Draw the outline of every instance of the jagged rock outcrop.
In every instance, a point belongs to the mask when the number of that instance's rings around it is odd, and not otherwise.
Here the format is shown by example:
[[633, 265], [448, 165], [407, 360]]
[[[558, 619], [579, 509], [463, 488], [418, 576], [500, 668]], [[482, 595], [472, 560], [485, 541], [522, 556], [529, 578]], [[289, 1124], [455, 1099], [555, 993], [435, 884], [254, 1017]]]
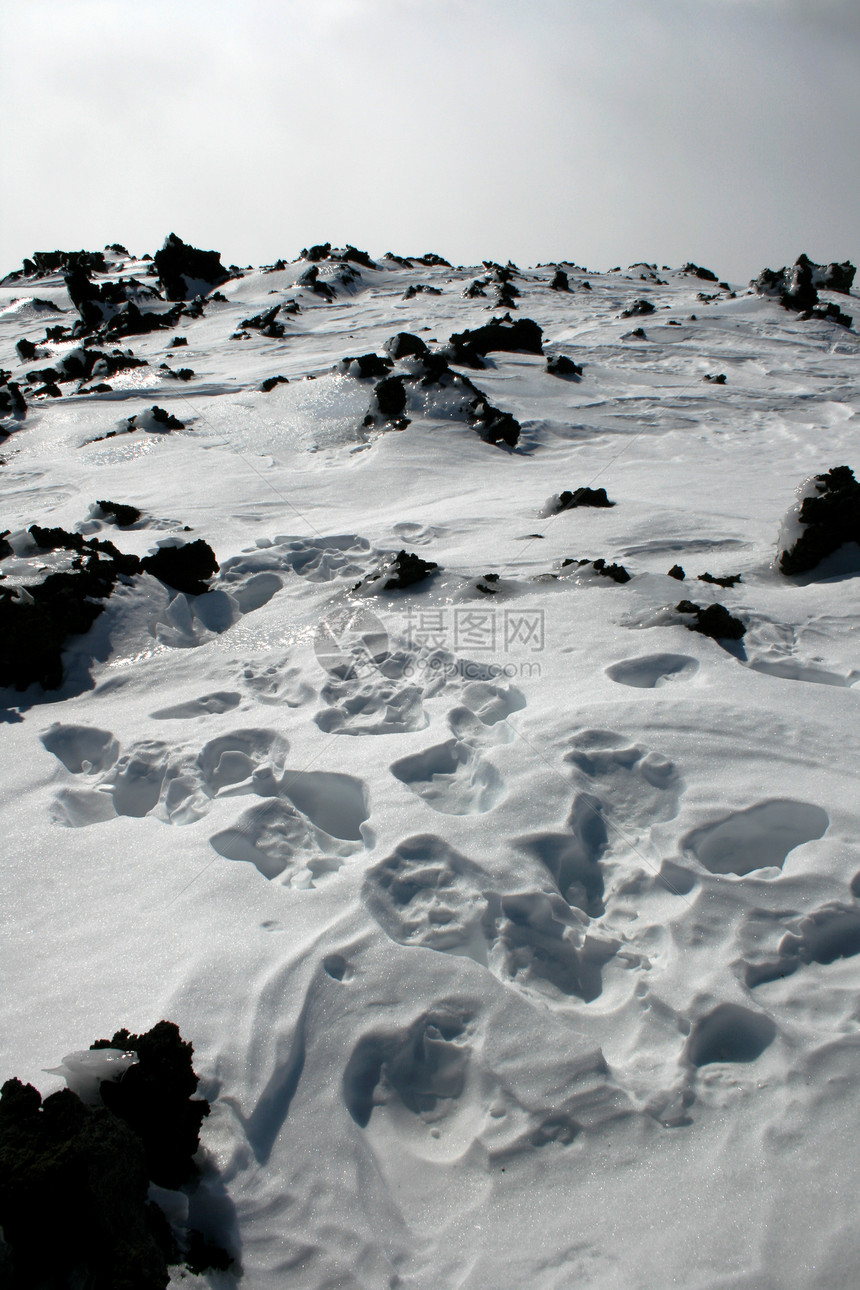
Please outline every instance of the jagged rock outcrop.
[[213, 250], [201, 250], [185, 243], [175, 233], [169, 233], [161, 249], [154, 255], [154, 262], [158, 277], [168, 300], [177, 301], [189, 300], [201, 294], [201, 287], [205, 290], [219, 285], [228, 280], [230, 275], [221, 262], [220, 253]]

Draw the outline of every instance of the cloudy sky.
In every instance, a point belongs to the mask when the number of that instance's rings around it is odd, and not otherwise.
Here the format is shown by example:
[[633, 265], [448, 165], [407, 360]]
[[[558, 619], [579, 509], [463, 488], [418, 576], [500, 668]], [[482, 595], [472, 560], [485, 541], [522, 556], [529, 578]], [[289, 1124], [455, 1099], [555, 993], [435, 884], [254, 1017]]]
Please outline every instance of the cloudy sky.
[[522, 265], [567, 258], [596, 270], [644, 259], [674, 265], [691, 258], [738, 282], [805, 252], [822, 261], [860, 256], [860, 0], [4, 0], [0, 12], [0, 150], [3, 180], [0, 274], [36, 249], [97, 248], [118, 239], [135, 252], [155, 251], [169, 230], [238, 264], [270, 262], [316, 241], [349, 242], [375, 253], [437, 251], [456, 263], [511, 259]]

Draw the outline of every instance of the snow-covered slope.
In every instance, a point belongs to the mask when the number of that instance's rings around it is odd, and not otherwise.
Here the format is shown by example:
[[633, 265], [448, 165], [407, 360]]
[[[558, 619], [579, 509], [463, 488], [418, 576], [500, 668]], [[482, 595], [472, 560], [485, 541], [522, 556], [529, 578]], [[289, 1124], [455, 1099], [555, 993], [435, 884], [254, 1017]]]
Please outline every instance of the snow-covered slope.
[[[59, 384], [60, 398], [26, 391], [27, 413], [3, 419], [0, 530], [10, 531], [1, 587], [27, 586], [72, 563], [74, 552], [38, 548], [28, 526], [59, 526], [143, 558], [163, 542], [206, 540], [221, 566], [205, 595], [178, 594], [150, 572], [120, 579], [86, 636], [68, 637], [60, 689], [2, 690], [2, 1070], [49, 1092], [62, 1082], [44, 1069], [123, 1025], [140, 1032], [166, 1016], [190, 1039], [211, 1113], [203, 1128], [204, 1181], [190, 1199], [191, 1218], [235, 1253], [248, 1290], [407, 1287], [428, 1290], [846, 1287], [856, 1283], [860, 1034], [860, 799], [860, 551], [848, 545], [812, 574], [787, 579], [775, 566], [779, 528], [807, 479], [840, 464], [860, 469], [857, 330], [792, 312], [762, 296], [649, 265], [598, 275], [565, 264], [570, 291], [550, 289], [558, 265], [509, 272], [379, 258], [375, 267], [332, 258], [243, 273], [169, 329], [96, 342], [102, 352], [129, 348], [147, 365]], [[60, 275], [9, 281], [0, 289], [0, 364], [19, 385], [81, 346], [70, 334], [44, 344], [45, 329], [78, 320]], [[490, 351], [481, 369], [456, 361], [436, 380], [415, 353], [371, 378], [342, 359], [376, 353], [403, 331], [435, 349], [507, 312], [543, 328], [543, 353]], [[694, 633], [680, 601], [723, 605], [747, 630], [740, 641]], [[439, 567], [402, 590], [368, 578], [403, 550]], [[148, 263], [114, 252], [98, 282], [147, 278]], [[486, 406], [519, 422], [517, 443], [486, 442]], [[603, 487], [614, 506], [555, 507], [561, 493]], [[386, 418], [376, 386], [399, 375], [403, 404]], [[104, 499], [141, 510], [131, 528], [112, 524]], [[546, 356], [566, 355], [582, 376], [549, 374]], [[597, 559], [626, 568], [628, 582], [600, 575]], [[23, 362], [14, 343], [24, 337], [38, 352]], [[168, 432], [153, 405], [184, 424]], [[170, 307], [139, 292], [140, 310]], [[827, 294], [850, 314], [857, 298]]]

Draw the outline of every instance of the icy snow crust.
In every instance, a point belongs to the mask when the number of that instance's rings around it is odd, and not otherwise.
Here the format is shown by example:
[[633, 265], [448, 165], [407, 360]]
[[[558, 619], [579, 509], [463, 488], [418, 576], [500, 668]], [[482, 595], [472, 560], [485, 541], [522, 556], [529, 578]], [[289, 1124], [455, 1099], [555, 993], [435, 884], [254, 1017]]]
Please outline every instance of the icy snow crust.
[[[438, 390], [411, 387], [405, 430], [364, 424], [375, 384], [344, 373], [341, 358], [377, 351], [399, 330], [438, 344], [505, 311], [462, 292], [483, 270], [378, 262], [347, 286], [322, 262], [334, 300], [297, 285], [306, 262], [231, 280], [199, 319], [181, 319], [182, 349], [163, 331], [122, 341], [150, 365], [114, 375], [110, 391], [36, 400], [1, 448], [7, 585], [26, 585], [69, 563], [67, 552], [38, 553], [23, 533], [32, 522], [100, 536], [143, 556], [161, 539], [206, 539], [222, 566], [206, 596], [182, 596], [147, 574], [119, 585], [87, 636], [69, 641], [63, 690], [3, 691], [2, 1069], [50, 1093], [62, 1082], [44, 1070], [120, 1025], [139, 1032], [168, 1016], [190, 1040], [212, 1114], [202, 1128], [204, 1178], [190, 1215], [237, 1254], [248, 1290], [405, 1287], [430, 1290], [838, 1287], [856, 1282], [860, 1033], [858, 1025], [860, 585], [851, 551], [802, 580], [776, 573], [777, 536], [805, 480], [840, 463], [859, 469], [857, 333], [743, 293], [698, 300], [702, 282], [678, 272], [590, 274], [566, 264], [571, 293], [549, 290], [556, 265], [514, 274], [518, 311], [544, 328], [544, 349], [584, 365], [580, 381], [554, 378], [536, 354], [496, 353], [467, 377], [523, 427], [516, 449], [487, 445]], [[20, 364], [13, 343], [77, 316], [40, 312], [26, 292], [70, 311], [61, 278], [0, 289], [1, 364], [18, 381], [80, 343], [43, 346], [47, 358]], [[720, 643], [689, 631], [675, 603], [723, 604], [747, 626], [744, 641]], [[403, 548], [441, 567], [403, 592], [354, 586]], [[582, 486], [604, 487], [615, 507], [544, 515], [547, 498]], [[187, 428], [104, 436], [156, 404]], [[280, 340], [240, 326], [244, 319], [295, 299]], [[127, 530], [99, 518], [96, 498], [136, 505], [143, 519]], [[625, 586], [561, 560], [601, 558], [628, 568]], [[620, 313], [638, 298], [656, 305], [639, 339]], [[695, 580], [703, 572], [743, 575], [728, 589]], [[182, 362], [194, 380], [172, 381], [158, 366]], [[146, 263], [115, 263], [113, 276], [146, 274]]]

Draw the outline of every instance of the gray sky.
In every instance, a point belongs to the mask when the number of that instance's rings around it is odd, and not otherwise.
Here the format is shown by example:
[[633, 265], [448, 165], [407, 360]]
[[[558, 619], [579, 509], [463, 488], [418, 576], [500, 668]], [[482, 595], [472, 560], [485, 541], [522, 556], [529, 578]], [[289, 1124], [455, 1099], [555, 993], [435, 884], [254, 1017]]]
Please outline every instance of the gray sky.
[[819, 261], [860, 256], [860, 0], [3, 0], [0, 19], [0, 168], [3, 178], [0, 274], [35, 250], [97, 248], [117, 239], [138, 253], [155, 251], [170, 230], [198, 246], [218, 248], [227, 263], [261, 263], [294, 256], [311, 241], [351, 242], [374, 253], [437, 251], [458, 264], [509, 258], [523, 265], [565, 258], [598, 270], [643, 259], [676, 266], [689, 258], [737, 281], [792, 260], [803, 250]]

